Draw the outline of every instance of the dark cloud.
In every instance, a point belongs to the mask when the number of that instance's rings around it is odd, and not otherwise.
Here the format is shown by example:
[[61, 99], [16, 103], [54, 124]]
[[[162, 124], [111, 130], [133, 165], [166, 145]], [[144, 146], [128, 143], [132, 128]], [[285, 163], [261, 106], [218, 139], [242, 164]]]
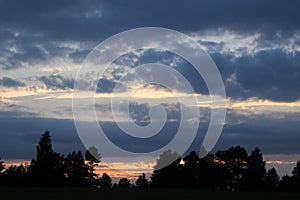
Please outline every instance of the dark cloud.
[[[246, 147], [249, 151], [258, 146], [262, 149], [265, 154], [294, 154], [300, 151], [298, 136], [300, 128], [299, 122], [300, 118], [299, 114], [287, 114], [282, 118], [279, 119], [271, 118], [266, 115], [247, 116], [238, 114], [231, 110], [228, 116], [230, 119], [231, 123], [225, 125], [223, 132], [214, 150], [225, 149], [231, 146], [238, 145]], [[74, 150], [85, 150], [77, 134], [73, 120], [62, 120], [26, 115], [28, 117], [19, 117], [26, 114], [19, 112], [0, 112], [0, 123], [1, 127], [0, 136], [0, 156], [5, 159], [31, 159], [35, 154], [35, 148], [40, 136], [46, 128], [51, 131], [54, 148], [57, 151], [65, 154]], [[159, 134], [149, 139], [138, 139], [124, 134], [115, 123], [107, 122], [101, 122], [101, 126], [113, 142], [128, 150], [134, 150], [140, 152], [144, 152], [151, 149], [155, 149], [165, 145], [174, 137], [178, 129], [178, 122], [167, 122]], [[207, 129], [208, 124], [205, 122], [200, 124], [197, 136], [188, 151], [199, 149]], [[186, 126], [187, 135], [189, 130]], [[85, 125], [89, 126], [88, 121]]]
[[28, 45], [22, 44], [19, 53], [14, 53], [11, 57], [10, 59], [14, 61], [21, 61], [26, 62], [36, 60], [42, 60], [46, 58], [46, 54], [42, 49], [37, 47], [33, 45]]
[[149, 114], [149, 104], [146, 103], [142, 104], [134, 103], [134, 102], [129, 104], [129, 110], [131, 118], [132, 118], [135, 122], [136, 123], [140, 125], [145, 125], [149, 124], [150, 120], [151, 120]]
[[[12, 56], [8, 63], [7, 69], [17, 66], [16, 61], [34, 59], [41, 59], [51, 56], [57, 52], [63, 51], [64, 48], [53, 45], [63, 41], [92, 42], [91, 47], [97, 44], [106, 38], [110, 36], [129, 29], [138, 27], [151, 26], [165, 27], [185, 32], [198, 31], [205, 31], [209, 29], [217, 29], [222, 32], [225, 29], [232, 30], [242, 34], [257, 32], [262, 33], [265, 40], [274, 39], [278, 32], [285, 38], [290, 36], [298, 30], [300, 26], [298, 9], [300, 5], [299, 1], [290, 1], [287, 3], [279, 0], [271, 1], [261, 1], [257, 0], [248, 2], [241, 2], [237, 0], [225, 1], [218, 0], [210, 1], [199, 1], [191, 0], [183, 2], [175, 2], [170, 0], [164, 1], [154, 1], [148, 2], [133, 0], [125, 3], [122, 1], [101, 1], [91, 0], [82, 2], [78, 0], [72, 1], [67, 0], [59, 1], [48, 1], [42, 3], [36, 0], [21, 2], [14, 0], [0, 0], [0, 18], [1, 30], [0, 43], [7, 43], [19, 44], [20, 49], [25, 49], [25, 51], [19, 52]], [[78, 60], [76, 54], [81, 53], [77, 52], [68, 52]], [[38, 47], [42, 43], [47, 53]], [[69, 54], [65, 52], [61, 54]]]
[[44, 62], [51, 58], [58, 57], [67, 57], [69, 52], [72, 50], [70, 47], [61, 46], [57, 41], [49, 39], [37, 33], [33, 33], [15, 30], [8, 29], [10, 30], [3, 29], [5, 30], [0, 30], [0, 45], [1, 43], [0, 53], [5, 57], [4, 61], [0, 63], [2, 65], [2, 69], [7, 70], [14, 69], [20, 67], [27, 67], [31, 65], [38, 66], [40, 62]]
[[9, 87], [20, 87], [25, 86], [25, 83], [21, 82], [22, 81], [16, 80], [8, 77], [4, 77], [0, 79], [0, 86]]
[[[11, 70], [17, 67], [23, 67], [23, 62], [30, 66], [57, 57], [70, 58], [77, 62], [81, 62], [88, 53], [90, 48], [112, 35], [133, 28], [148, 26], [166, 27], [187, 33], [196, 32], [205, 32], [212, 29], [217, 32], [221, 33], [228, 30], [240, 35], [257, 33], [261, 36], [255, 40], [256, 48], [265, 50], [255, 51], [253, 55], [245, 53], [245, 49], [237, 49], [242, 56], [238, 57], [234, 56], [234, 52], [223, 53], [225, 43], [210, 41], [202, 42], [208, 49], [217, 65], [225, 82], [227, 95], [234, 99], [245, 99], [253, 97], [288, 102], [300, 99], [299, 87], [300, 83], [299, 71], [300, 55], [294, 48], [291, 54], [281, 48], [280, 44], [288, 44], [292, 36], [300, 31], [300, 2], [292, 0], [288, 2], [278, 0], [262, 1], [258, 0], [248, 1], [229, 0], [199, 1], [194, 0], [183, 1], [120, 1], [110, 0], [98, 1], [94, 0], [82, 1], [42, 1], [34, 0], [25, 1], [7, 0], [0, 0], [0, 51], [1, 59], [0, 64], [2, 69]], [[0, 112], [0, 153], [7, 158], [18, 158], [22, 157], [30, 158], [34, 155], [35, 147], [41, 133], [48, 128], [52, 131], [56, 151], [65, 152], [83, 148], [81, 144], [72, 121], [40, 118], [32, 115], [24, 115], [17, 112], [13, 114]], [[230, 123], [225, 126], [224, 131], [218, 144], [217, 149], [234, 145], [241, 145], [251, 149], [255, 146], [261, 146], [266, 153], [299, 153], [300, 149], [298, 143], [299, 117], [291, 114], [280, 119], [275, 119], [265, 116], [246, 117], [229, 113], [232, 122], [243, 120], [241, 123]], [[121, 64], [131, 68], [141, 64], [157, 61], [164, 57], [162, 64], [169, 64], [175, 57], [166, 52], [145, 51], [136, 63], [131, 61], [137, 54], [117, 60], [115, 64]], [[201, 76], [186, 62], [181, 60], [174, 68], [183, 74], [190, 82], [197, 93], [208, 94], [207, 88]], [[66, 89], [73, 88], [74, 80], [60, 75], [51, 75], [37, 78], [49, 88], [54, 89]], [[97, 92], [111, 92], [124, 71], [117, 69], [111, 73], [112, 78], [103, 77], [99, 82]], [[148, 113], [148, 107], [144, 105], [138, 105], [133, 109], [132, 116], [137, 120], [147, 120]], [[24, 82], [4, 76], [0, 81], [0, 85], [6, 87], [14, 87], [25, 86]], [[169, 113], [171, 118], [178, 119], [178, 113], [175, 106]], [[84, 44], [88, 47], [73, 47], [64, 44], [74, 42]], [[118, 129], [107, 123], [107, 128], [116, 131], [115, 138], [118, 138]], [[175, 130], [177, 124], [173, 123], [163, 131]], [[201, 124], [199, 132], [204, 133], [207, 125]], [[155, 143], [157, 147], [167, 141], [164, 137], [159, 143]], [[193, 148], [197, 149], [198, 141], [195, 141]], [[137, 147], [143, 152], [143, 143]], [[168, 139], [172, 138], [172, 134], [168, 134]], [[298, 46], [300, 41], [294, 41]], [[198, 139], [204, 138], [199, 134]], [[273, 46], [279, 46], [276, 50]]]
[[[1, 31], [0, 42], [1, 46], [0, 53], [7, 58], [1, 64], [3, 69], [11, 69], [22, 66], [22, 63], [34, 64], [33, 61], [41, 61], [58, 56], [68, 57], [77, 62], [81, 62], [89, 52], [89, 48], [85, 49], [75, 49], [59, 44], [63, 42], [89, 42], [91, 47], [109, 36], [130, 28], [146, 26], [161, 26], [185, 32], [196, 31], [205, 31], [212, 28], [218, 31], [230, 30], [235, 31], [239, 34], [249, 34], [257, 32], [262, 35], [256, 39], [257, 48], [271, 47], [274, 43], [286, 44], [291, 36], [300, 31], [299, 13], [297, 8], [300, 6], [298, 1], [291, 1], [287, 4], [281, 1], [253, 1], [249, 2], [231, 1], [190, 1], [184, 2], [162, 1], [141, 2], [135, 0], [125, 3], [121, 1], [95, 1], [91, 0], [86, 2], [77, 1], [51, 1], [41, 3], [35, 0], [31, 0], [24, 3], [16, 1], [7, 1], [1, 0], [0, 13]], [[224, 47], [224, 42], [202, 41], [202, 45], [206, 46], [211, 53], [221, 72], [224, 80], [235, 73], [236, 82], [226, 82], [226, 89], [229, 97], [243, 99], [254, 97], [279, 101], [293, 101], [299, 99], [299, 93], [297, 89], [299, 79], [297, 63], [299, 63], [299, 53], [290, 55], [279, 49], [261, 51], [252, 56], [245, 54], [236, 60], [231, 54], [218, 54]], [[120, 57], [115, 63], [131, 67], [163, 59], [160, 64], [168, 64], [175, 57], [167, 52], [158, 52], [150, 50], [142, 53], [142, 57], [135, 54]], [[187, 62], [181, 60], [178, 69], [190, 82], [196, 92], [205, 94], [209, 93], [203, 80]], [[73, 80], [51, 75], [39, 78], [49, 87], [63, 89], [73, 88]], [[119, 70], [112, 73], [115, 80], [104, 78], [99, 81], [97, 92], [111, 92], [123, 72]], [[138, 62], [132, 62], [132, 58], [138, 58]], [[15, 46], [17, 51], [10, 49], [11, 46]], [[243, 48], [237, 51], [243, 52]]]
[[[147, 103], [142, 103], [142, 104], [135, 102], [131, 102], [129, 105], [129, 112], [132, 119], [139, 125], [143, 126], [148, 125], [151, 121], [152, 120], [149, 115], [149, 113], [150, 105]], [[179, 122], [181, 119], [181, 113], [180, 104], [178, 103], [161, 103], [160, 105], [165, 109], [167, 116], [167, 121], [176, 122], [174, 121]], [[184, 106], [184, 109], [189, 109], [183, 105], [181, 106]], [[127, 105], [123, 105], [121, 106], [125, 106]], [[153, 119], [156, 120], [158, 119]]]
[[26, 113], [23, 113], [19, 111], [14, 112], [0, 112], [0, 128], [1, 126], [0, 135], [0, 157], [3, 159], [31, 159], [35, 156], [36, 146], [42, 133], [47, 129], [49, 129], [51, 133], [55, 151], [57, 151], [65, 154], [74, 150], [85, 150], [76, 132], [73, 120], [62, 120], [47, 118], [38, 117], [38, 116]]
[[300, 86], [300, 68], [299, 64], [300, 60], [300, 53], [291, 54], [287, 53], [280, 49], [273, 49], [275, 50], [260, 51], [254, 54], [255, 55], [244, 56], [228, 62], [219, 63], [218, 67], [228, 67], [229, 71], [232, 68], [235, 80], [227, 82], [226, 88], [227, 94], [230, 97], [242, 99], [246, 99], [250, 97], [256, 97], [262, 99], [267, 99], [275, 101], [282, 101], [291, 102], [300, 99], [299, 84]]
[[299, 1], [290, 1], [288, 4], [282, 1], [277, 0], [273, 1], [261, 1], [257, 0], [249, 2], [241, 2], [237, 0], [224, 1], [218, 0], [201, 2], [192, 0], [185, 2], [176, 2], [169, 0], [161, 2], [161, 1], [142, 2], [137, 0], [133, 0], [125, 3], [122, 1], [97, 1], [91, 0], [83, 2], [77, 0], [72, 2], [67, 0], [61, 1], [50, 1], [42, 3], [36, 0], [29, 1], [20, 3], [19, 1], [2, 0], [0, 3], [0, 16], [1, 22], [4, 26], [22, 29], [26, 31], [35, 32], [44, 32], [53, 37], [63, 39], [85, 39], [87, 40], [99, 38], [99, 33], [105, 34], [106, 33], [112, 34], [130, 28], [144, 26], [157, 26], [168, 27], [180, 30], [196, 30], [217, 27], [228, 27], [240, 30], [264, 30], [269, 32], [278, 30], [285, 31], [294, 30], [295, 27], [299, 27], [299, 21], [300, 15], [298, 11], [299, 5]]
[[[250, 60], [246, 61], [246, 63], [241, 62], [241, 68], [238, 67], [237, 76], [237, 80], [246, 90], [250, 90], [253, 94], [263, 98], [271, 99], [279, 101], [292, 101], [300, 99], [299, 87], [300, 83], [300, 73], [299, 75], [300, 68], [299, 64], [300, 60], [300, 52], [294, 55], [290, 55], [286, 53], [282, 52], [282, 50], [277, 49], [272, 51], [261, 51]], [[252, 77], [251, 81], [248, 77]]]
[[[8, 30], [11, 36], [5, 37], [0, 37], [0, 40], [11, 41], [15, 44], [18, 44], [18, 48], [24, 47], [29, 54], [32, 54], [28, 50], [37, 46], [38, 45], [43, 45], [48, 54], [46, 56], [52, 56], [57, 52], [63, 53], [63, 57], [67, 52], [60, 52], [63, 48], [59, 47], [59, 43], [63, 41], [92, 41], [96, 40], [97, 44], [100, 40], [109, 35], [102, 35], [108, 28], [107, 24], [102, 23], [103, 20], [100, 18], [102, 7], [98, 1], [89, 1], [85, 2], [77, 1], [50, 1], [42, 3], [34, 0], [23, 3], [16, 1], [4, 1], [6, 0], [0, 2], [0, 22], [2, 30]], [[29, 57], [36, 53], [37, 58], [44, 55], [37, 49], [33, 49], [32, 55], [28, 55]]]
[[[291, 102], [300, 99], [299, 87], [300, 83], [300, 54], [298, 51], [291, 53], [279, 48], [268, 49], [257, 51], [252, 54], [246, 54], [236, 57], [233, 52], [223, 53], [213, 52], [211, 56], [216, 64], [220, 72], [224, 82], [227, 96], [234, 99], [240, 99], [244, 100], [250, 98], [266, 99], [274, 101], [280, 101]], [[118, 81], [126, 71], [126, 67], [134, 68], [139, 65], [150, 63], [159, 63], [168, 66], [176, 59], [176, 64], [172, 67], [179, 71], [189, 82], [196, 93], [209, 94], [207, 87], [202, 77], [190, 63], [182, 58], [169, 52], [162, 52], [151, 49], [135, 54], [123, 55], [114, 62], [120, 66], [109, 71], [105, 76], [114, 78], [110, 79], [100, 79], [97, 92], [112, 92], [115, 86]], [[208, 42], [208, 47], [214, 48], [218, 48], [223, 45], [212, 42]], [[179, 82], [175, 87], [179, 92], [183, 86]], [[136, 63], [132, 63], [133, 58], [140, 60]]]
[[[225, 125], [221, 136], [218, 143], [214, 149], [216, 150], [221, 149], [225, 149], [231, 146], [240, 145], [246, 147], [249, 151], [253, 149], [257, 146], [261, 148], [265, 154], [296, 154], [300, 152], [300, 147], [298, 141], [300, 126], [299, 122], [300, 118], [299, 113], [295, 114], [285, 114], [285, 116], [281, 118], [276, 119], [266, 115], [244, 116], [239, 115], [235, 114], [231, 114], [226, 118], [230, 118], [237, 123], [229, 124]], [[274, 116], [274, 113], [268, 113]], [[242, 122], [239, 121], [243, 118]], [[276, 115], [280, 115], [278, 112]]]
[[[168, 51], [162, 50], [153, 49], [149, 49], [137, 50], [121, 56], [114, 61], [116, 67], [111, 70], [105, 72], [103, 77], [113, 77], [109, 79], [107, 78], [100, 79], [98, 85], [99, 91], [112, 92], [119, 79], [131, 69], [139, 66], [147, 64], [156, 63], [162, 65], [171, 67], [176, 70], [181, 74], [189, 81], [191, 86], [196, 93], [208, 94], [208, 90], [206, 85], [202, 77], [198, 72], [188, 61], [183, 58]], [[168, 78], [173, 84], [173, 89], [176, 89], [178, 91], [183, 91], [187, 92], [184, 83], [176, 81], [175, 77], [170, 76], [169, 74], [165, 74], [162, 78]], [[142, 75], [138, 76], [148, 80], [152, 80], [154, 82], [161, 78], [159, 72], [154, 70], [154, 77], [150, 76], [144, 77]], [[165, 87], [158, 84], [151, 84], [151, 88], [162, 89], [166, 89]], [[131, 79], [127, 77], [126, 81], [122, 83], [125, 90], [128, 83]], [[135, 79], [139, 79], [136, 76]], [[143, 80], [140, 81], [143, 82]]]
[[48, 88], [55, 89], [73, 89], [74, 84], [74, 80], [70, 78], [66, 78], [60, 75], [51, 75], [49, 76], [43, 76], [39, 78], [39, 81], [43, 82]]
[[116, 81], [108, 79], [102, 78], [98, 81], [98, 83], [97, 87], [96, 92], [101, 93], [112, 93], [117, 83]]
[[[118, 82], [124, 75], [130, 75], [121, 81], [122, 83], [119, 82], [120, 90], [125, 90], [130, 88], [131, 81], [135, 80], [142, 83], [144, 81], [145, 75], [135, 76], [127, 72], [132, 69], [141, 65], [155, 63], [167, 66], [171, 66], [175, 69], [179, 71], [188, 80], [192, 81], [191, 85], [195, 90], [197, 92], [207, 93], [207, 89], [205, 84], [202, 78], [193, 67], [192, 65], [182, 58], [168, 51], [165, 51], [153, 49], [149, 48], [151, 49], [138, 50], [126, 54], [121, 56], [114, 61], [115, 66], [105, 72], [98, 82], [97, 92], [112, 92], [114, 88]], [[184, 91], [185, 86], [181, 83], [174, 81], [172, 82], [176, 83], [173, 87], [180, 91]], [[156, 74], [156, 76], [151, 77], [147, 75], [147, 78], [152, 81], [159, 80], [158, 75], [160, 74]], [[151, 84], [151, 88], [162, 89], [167, 89], [157, 84]], [[165, 74], [166, 78], [169, 74]], [[172, 76], [169, 76], [171, 81]], [[153, 74], [157, 73], [156, 70]]]

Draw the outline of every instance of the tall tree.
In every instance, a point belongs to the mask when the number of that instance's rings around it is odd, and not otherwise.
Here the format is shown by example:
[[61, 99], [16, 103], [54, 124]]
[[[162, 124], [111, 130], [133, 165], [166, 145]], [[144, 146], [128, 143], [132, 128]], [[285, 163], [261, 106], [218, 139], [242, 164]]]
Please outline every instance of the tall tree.
[[236, 147], [232, 147], [225, 151], [218, 151], [216, 154], [216, 160], [223, 163], [226, 168], [231, 175], [230, 181], [228, 182], [231, 182], [231, 186], [233, 189], [237, 187], [240, 183], [244, 175], [247, 168], [247, 159], [248, 157], [247, 152], [243, 147], [237, 146]]
[[196, 187], [199, 185], [200, 173], [200, 159], [197, 154], [197, 153], [193, 151], [183, 159], [184, 163], [182, 170], [182, 178], [181, 176], [183, 186], [188, 187]]
[[264, 189], [266, 177], [267, 173], [265, 165], [265, 161], [263, 160], [263, 156], [259, 148], [257, 146], [251, 153], [247, 160], [247, 170], [246, 168], [245, 174], [243, 178], [242, 185], [243, 189], [247, 189], [260, 190]]
[[68, 180], [69, 184], [74, 185], [84, 185], [88, 184], [89, 171], [89, 168], [87, 164], [85, 164], [83, 155], [82, 155], [81, 151], [76, 152], [72, 151], [74, 152], [68, 154], [65, 160], [65, 164], [67, 180]]
[[300, 161], [298, 161], [292, 172], [293, 176], [296, 178], [300, 180]]
[[89, 180], [91, 184], [96, 184], [96, 180], [98, 175], [95, 172], [95, 168], [101, 161], [101, 156], [96, 147], [92, 146], [86, 151], [85, 155], [85, 159], [88, 163], [89, 173]]
[[199, 166], [199, 180], [198, 187], [204, 188], [207, 189], [222, 189], [226, 190], [231, 189], [232, 185], [232, 174], [223, 160], [219, 160], [215, 155], [209, 154], [202, 158], [200, 159]]
[[298, 185], [296, 186], [299, 190], [300, 186], [300, 161], [298, 161], [292, 172], [294, 181], [295, 181], [295, 185]]
[[275, 190], [277, 189], [279, 185], [280, 179], [275, 168], [274, 167], [270, 169], [269, 169], [267, 173], [265, 184], [266, 185], [266, 189], [271, 190]]
[[139, 188], [148, 188], [149, 184], [149, 183], [144, 173], [142, 173], [138, 178], [136, 181], [136, 186]]
[[29, 167], [28, 172], [34, 182], [34, 184], [43, 185], [56, 185], [63, 182], [64, 178], [64, 172], [63, 167], [64, 157], [61, 155], [53, 151], [52, 147], [52, 143], [50, 133], [49, 131], [45, 131], [42, 135], [39, 142], [37, 147], [37, 151], [36, 160], [33, 159], [30, 166]]
[[39, 162], [48, 161], [50, 157], [51, 157], [54, 152], [52, 148], [52, 142], [51, 138], [50, 133], [49, 131], [45, 131], [42, 135], [38, 144], [37, 149], [37, 153], [36, 158], [38, 163]]
[[112, 180], [110, 176], [106, 173], [103, 173], [102, 176], [99, 181], [100, 188], [105, 188], [105, 189], [113, 187], [112, 186]]
[[[177, 187], [181, 185], [179, 172], [180, 170], [180, 165], [181, 159], [179, 154], [170, 150], [167, 150], [162, 153], [157, 161], [157, 163], [154, 168], [154, 171], [151, 177], [152, 186], [155, 187]], [[167, 167], [166, 164], [170, 164]]]

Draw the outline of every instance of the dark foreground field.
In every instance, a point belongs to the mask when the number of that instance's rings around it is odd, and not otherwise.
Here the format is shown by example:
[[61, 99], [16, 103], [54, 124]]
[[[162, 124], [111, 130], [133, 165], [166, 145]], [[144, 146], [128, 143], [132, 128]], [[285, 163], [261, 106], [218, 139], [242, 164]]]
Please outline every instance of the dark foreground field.
[[300, 200], [300, 193], [262, 192], [234, 192], [212, 191], [195, 190], [183, 189], [157, 189], [135, 190], [106, 190], [87, 188], [37, 188], [9, 188], [3, 187], [5, 188], [0, 188], [0, 200], [13, 199], [20, 199], [45, 200], [72, 199], [83, 199], [81, 200], [90, 199], [121, 199], [125, 200], [140, 199], [138, 200], [149, 199], [155, 200], [164, 199], [179, 199], [183, 200], [192, 199], [203, 199], [242, 200], [264, 200], [268, 199], [273, 200], [287, 200], [291, 199]]

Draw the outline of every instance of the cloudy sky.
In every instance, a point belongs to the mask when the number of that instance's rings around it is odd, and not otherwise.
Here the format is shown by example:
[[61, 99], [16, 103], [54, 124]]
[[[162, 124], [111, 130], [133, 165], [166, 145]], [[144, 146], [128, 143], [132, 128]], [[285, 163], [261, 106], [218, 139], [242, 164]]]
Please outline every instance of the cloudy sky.
[[[26, 1], [0, 0], [0, 158], [7, 160], [24, 160], [33, 158], [36, 144], [42, 132], [47, 128], [51, 132], [55, 150], [64, 153], [76, 150], [84, 150], [73, 121], [72, 104], [73, 90], [76, 74], [85, 58], [93, 48], [109, 37], [132, 28], [147, 27], [161, 27], [176, 30], [189, 36], [207, 51], [220, 71], [226, 90], [227, 114], [223, 132], [213, 151], [239, 145], [246, 147], [249, 152], [257, 146], [261, 148], [269, 164], [279, 166], [281, 173], [290, 173], [291, 168], [300, 157], [300, 45], [300, 1], [294, 1], [192, 1], [140, 1], [136, 0], [128, 1], [44, 1], [32, 0]], [[118, 138], [118, 130], [111, 121], [109, 102], [110, 95], [119, 79], [133, 68], [141, 64], [158, 63], [170, 66], [180, 72], [191, 84], [199, 101], [201, 117], [198, 133], [189, 150], [195, 150], [199, 148], [210, 117], [207, 88], [201, 77], [197, 75], [188, 62], [179, 57], [168, 52], [150, 49], [133, 51], [119, 57], [100, 79], [96, 90], [98, 118], [114, 138]], [[178, 125], [179, 116], [178, 105], [174, 100], [171, 91], [155, 85], [147, 85], [135, 93], [129, 108], [131, 116], [136, 123], [141, 125], [149, 123], [149, 107], [156, 103], [161, 103], [166, 110], [169, 120], [163, 133], [172, 132]], [[159, 137], [145, 145], [135, 146], [141, 152], [164, 144], [164, 140], [173, 134]], [[119, 121], [126, 124], [126, 119], [119, 115]], [[193, 110], [187, 101], [185, 108]], [[120, 102], [119, 107], [121, 112], [124, 106]], [[180, 93], [184, 96], [188, 94], [184, 90]], [[89, 115], [83, 121], [89, 123]], [[130, 144], [123, 148], [130, 148]], [[93, 77], [84, 77], [88, 80]]]

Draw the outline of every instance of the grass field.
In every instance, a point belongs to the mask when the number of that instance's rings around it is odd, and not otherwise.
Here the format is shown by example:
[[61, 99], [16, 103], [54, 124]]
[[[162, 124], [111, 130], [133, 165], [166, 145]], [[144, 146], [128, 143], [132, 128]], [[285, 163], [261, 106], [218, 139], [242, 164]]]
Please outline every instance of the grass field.
[[137, 199], [141, 200], [146, 199], [150, 199], [154, 200], [165, 199], [169, 200], [178, 199], [184, 200], [193, 199], [220, 199], [225, 200], [264, 200], [268, 199], [277, 200], [289, 200], [291, 199], [300, 200], [300, 193], [262, 192], [235, 192], [213, 191], [198, 190], [178, 189], [153, 189], [137, 190], [139, 189], [131, 190], [105, 190], [89, 188], [69, 188], [71, 187], [63, 188], [32, 188], [34, 187], [27, 188], [23, 187], [23, 188], [18, 187], [14, 188], [5, 187], [0, 189], [0, 200], [12, 199], [16, 199], [47, 200], [70, 199], [80, 199], [84, 200], [91, 199], [122, 199], [126, 200]]

